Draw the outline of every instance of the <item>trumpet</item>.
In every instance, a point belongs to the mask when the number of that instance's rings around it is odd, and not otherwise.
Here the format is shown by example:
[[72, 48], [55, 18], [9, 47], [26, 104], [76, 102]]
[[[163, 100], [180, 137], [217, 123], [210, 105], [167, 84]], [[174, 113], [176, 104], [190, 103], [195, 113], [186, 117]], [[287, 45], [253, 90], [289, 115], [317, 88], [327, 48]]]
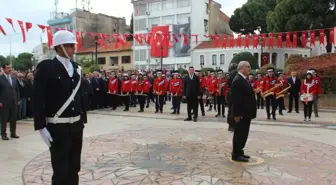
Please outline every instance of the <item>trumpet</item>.
[[275, 86], [270, 89], [262, 93], [264, 94], [262, 95], [265, 101], [266, 97], [267, 97], [271, 95], [274, 95], [274, 92], [273, 91], [281, 85], [279, 84], [275, 84], [277, 85], [273, 85]]
[[290, 89], [291, 85], [290, 85], [284, 89], [277, 94], [276, 99], [280, 99], [278, 98], [284, 97], [284, 93], [289, 89]]

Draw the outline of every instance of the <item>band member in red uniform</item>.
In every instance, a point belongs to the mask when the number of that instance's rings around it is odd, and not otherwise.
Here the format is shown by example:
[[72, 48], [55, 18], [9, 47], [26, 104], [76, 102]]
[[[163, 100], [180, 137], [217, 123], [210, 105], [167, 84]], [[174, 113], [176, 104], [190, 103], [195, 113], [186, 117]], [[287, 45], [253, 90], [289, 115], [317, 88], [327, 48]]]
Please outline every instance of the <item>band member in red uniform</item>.
[[264, 100], [261, 94], [263, 90], [263, 77], [261, 73], [258, 73], [257, 76], [257, 80], [255, 81], [254, 90], [257, 96], [257, 106], [258, 110], [259, 108], [263, 109], [264, 105]]
[[128, 74], [124, 74], [123, 77], [121, 88], [121, 94], [123, 101], [123, 105], [124, 103], [125, 107], [124, 111], [129, 111], [130, 101], [131, 85], [131, 80], [129, 78]]
[[208, 110], [209, 111], [213, 110], [212, 109], [212, 105], [213, 107], [214, 100], [216, 97], [217, 80], [217, 79], [214, 72], [211, 72], [211, 76], [212, 77], [208, 78], [206, 88], [207, 86], [207, 91], [209, 100], [209, 104], [210, 106]]
[[199, 100], [199, 104], [201, 109], [202, 115], [203, 116], [205, 116], [204, 104], [206, 100], [206, 78], [203, 77], [203, 75], [200, 70], [195, 70], [195, 74], [199, 77], [200, 83], [200, 94], [201, 98]]
[[149, 81], [144, 79], [143, 74], [141, 73], [139, 73], [138, 78], [136, 89], [136, 93], [135, 93], [138, 97], [138, 101], [140, 106], [140, 110], [137, 112], [144, 112], [144, 108], [147, 96], [148, 96], [150, 89], [151, 85]]
[[173, 79], [170, 79], [169, 86], [169, 91], [172, 97], [172, 102], [174, 110], [173, 111], [171, 114], [180, 114], [180, 108], [182, 93], [183, 82], [181, 78], [179, 78], [179, 75], [177, 71], [176, 71], [172, 74], [174, 74]]
[[[283, 74], [280, 72], [278, 72], [278, 77], [279, 85], [280, 85], [277, 91], [280, 92], [286, 88], [287, 88], [288, 84], [286, 79], [284, 77], [283, 79]], [[285, 110], [284, 98], [282, 97], [281, 97], [277, 99], [277, 102], [279, 110], [279, 115], [283, 115], [283, 110]]]
[[314, 81], [313, 73], [315, 73], [312, 71], [307, 71], [306, 78], [302, 81], [300, 90], [301, 94], [301, 98], [300, 98], [303, 103], [304, 107], [304, 121], [306, 121], [308, 117], [308, 122], [309, 121], [311, 121], [312, 107], [314, 99], [313, 97], [316, 93], [316, 87], [317, 87]]
[[[267, 76], [264, 77], [264, 80], [263, 95], [266, 101], [266, 105], [267, 119], [269, 119], [271, 118], [271, 114], [272, 112], [272, 116], [273, 120], [276, 120], [276, 114], [277, 104], [275, 96], [275, 92], [277, 88], [275, 86], [279, 85], [278, 84], [278, 80], [275, 76], [274, 74], [275, 70], [273, 67], [269, 67], [267, 70]], [[271, 113], [270, 110], [270, 106], [272, 106], [272, 111]]]
[[320, 77], [318, 77], [315, 69], [312, 68], [308, 71], [311, 71], [313, 76], [312, 75], [315, 87], [314, 102], [313, 102], [315, 117], [319, 117], [318, 112], [318, 105], [319, 97], [322, 92], [321, 84], [321, 80]]
[[250, 84], [253, 89], [255, 88], [255, 82], [253, 74], [250, 74], [248, 78]]
[[225, 107], [226, 95], [228, 90], [228, 86], [227, 81], [225, 78], [224, 74], [222, 70], [218, 70], [219, 80], [218, 78], [216, 88], [217, 106], [218, 110], [217, 108], [218, 113], [217, 113], [216, 117], [218, 117], [222, 115], [222, 117], [225, 117]]
[[130, 94], [131, 100], [130, 98], [131, 102], [130, 104], [132, 107], [136, 107], [136, 102], [137, 96], [135, 94], [137, 86], [137, 81], [136, 76], [135, 74], [131, 74], [131, 81], [130, 79], [131, 87], [131, 96]]
[[163, 71], [159, 70], [155, 73], [157, 74], [157, 78], [155, 78], [154, 83], [153, 91], [156, 97], [156, 109], [155, 113], [158, 113], [160, 110], [160, 113], [163, 113], [164, 99], [168, 85], [168, 81], [162, 77], [162, 72]]
[[110, 105], [112, 106], [112, 110], [116, 110], [117, 107], [119, 102], [119, 97], [118, 93], [119, 81], [115, 74], [115, 72], [111, 72], [111, 74], [108, 83], [108, 93], [110, 97]]
[[[207, 84], [208, 84], [211, 78], [211, 71], [207, 71], [207, 75], [205, 75], [205, 78], [204, 76], [206, 87], [205, 86], [206, 90], [206, 93], [205, 93], [207, 97], [206, 106], [209, 106], [210, 102], [209, 100], [207, 88]], [[210, 111], [210, 108], [207, 110]]]

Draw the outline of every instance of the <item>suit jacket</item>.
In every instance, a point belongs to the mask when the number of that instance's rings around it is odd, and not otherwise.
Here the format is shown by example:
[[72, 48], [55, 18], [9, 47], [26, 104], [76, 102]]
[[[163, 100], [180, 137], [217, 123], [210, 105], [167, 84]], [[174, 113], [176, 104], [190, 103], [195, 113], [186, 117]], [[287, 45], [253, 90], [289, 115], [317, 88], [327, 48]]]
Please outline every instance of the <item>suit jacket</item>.
[[11, 107], [18, 104], [20, 97], [19, 84], [16, 78], [12, 77], [11, 76], [12, 85], [11, 87], [10, 82], [9, 82], [5, 75], [1, 75], [0, 78], [0, 103], [2, 103], [4, 107]]
[[296, 76], [295, 83], [293, 81], [292, 77], [289, 77], [287, 80], [288, 84], [292, 86], [291, 87], [289, 90], [290, 93], [294, 95], [294, 94], [297, 95], [298, 95], [298, 94], [300, 91], [301, 83], [301, 79], [300, 79], [297, 77]]
[[19, 80], [17, 80], [20, 94], [20, 98], [22, 99], [23, 98], [27, 98], [27, 85], [25, 81], [23, 80], [22, 79], [23, 86], [21, 85]]
[[244, 78], [238, 73], [235, 77], [232, 83], [231, 87], [231, 91], [232, 109], [233, 115], [234, 117], [241, 116], [244, 118], [251, 119], [256, 118], [257, 113], [256, 102], [255, 94], [248, 80]]
[[199, 95], [200, 97], [200, 82], [199, 77], [194, 74], [192, 79], [191, 80], [189, 75], [184, 77], [183, 84], [183, 96], [197, 98]]
[[26, 86], [27, 98], [30, 98], [32, 101], [33, 91], [33, 85], [32, 80], [26, 80]]

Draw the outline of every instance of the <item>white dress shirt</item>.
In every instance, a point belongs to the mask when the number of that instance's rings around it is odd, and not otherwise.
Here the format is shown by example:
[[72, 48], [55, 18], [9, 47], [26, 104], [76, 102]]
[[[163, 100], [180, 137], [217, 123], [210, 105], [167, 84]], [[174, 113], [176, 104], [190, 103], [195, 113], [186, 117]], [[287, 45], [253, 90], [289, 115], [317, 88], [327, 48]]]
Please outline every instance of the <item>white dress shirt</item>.
[[295, 85], [296, 77], [292, 77], [292, 80]]
[[70, 59], [63, 57], [62, 57], [58, 55], [56, 55], [56, 57], [63, 65], [67, 71], [70, 77], [73, 77], [74, 71], [74, 69], [72, 64], [70, 60]]
[[238, 72], [238, 74], [242, 76], [243, 78], [247, 80], [247, 76], [246, 78], [242, 73]]
[[10, 85], [12, 86], [13, 83], [12, 82], [11, 76], [6, 74], [5, 75], [6, 77], [9, 82]]

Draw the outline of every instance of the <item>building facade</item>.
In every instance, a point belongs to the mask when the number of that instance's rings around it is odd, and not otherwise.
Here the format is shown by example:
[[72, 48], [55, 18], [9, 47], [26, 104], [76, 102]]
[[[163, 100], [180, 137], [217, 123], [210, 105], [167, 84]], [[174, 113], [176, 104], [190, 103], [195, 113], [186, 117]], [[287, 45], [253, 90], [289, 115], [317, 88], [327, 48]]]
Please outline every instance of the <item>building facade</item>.
[[[198, 34], [198, 42], [206, 41], [210, 39], [204, 35], [215, 32], [232, 34], [232, 31], [228, 29], [228, 26], [220, 30], [219, 25], [211, 21], [209, 25], [209, 19], [216, 21], [218, 17], [218, 23], [223, 23], [223, 16], [220, 16], [220, 11], [221, 5], [213, 1], [212, 2], [210, 7], [208, 4], [209, 0], [134, 0], [132, 2], [134, 6], [134, 20], [133, 29], [135, 34], [150, 33], [153, 26], [158, 26], [169, 25], [169, 32], [172, 33], [173, 29], [173, 25], [177, 25], [190, 24], [190, 30], [191, 34]], [[157, 68], [161, 65], [160, 58], [152, 58], [150, 55], [150, 47], [147, 45], [141, 45], [135, 41], [133, 49], [134, 51], [134, 64], [136, 68], [145, 69], [151, 68], [153, 69]], [[191, 65], [191, 55], [192, 49], [196, 47], [196, 37], [190, 37], [190, 51], [187, 55], [179, 57], [175, 57], [174, 49], [170, 47], [168, 57], [163, 58], [163, 65], [168, 69], [186, 68]], [[224, 23], [228, 25], [228, 20], [228, 18]], [[171, 40], [173, 43], [173, 36]]]
[[97, 55], [98, 61], [95, 61], [95, 56], [96, 52], [95, 47], [91, 47], [83, 50], [76, 53], [76, 59], [77, 61], [88, 62], [96, 62], [101, 68], [102, 69], [109, 71], [120, 69], [130, 70], [134, 68], [133, 57], [133, 53], [132, 49], [133, 43], [132, 41], [127, 41], [129, 42], [126, 42], [125, 46], [121, 46], [119, 43], [117, 48], [115, 47], [115, 43], [107, 43], [107, 44], [103, 46], [99, 46], [97, 49]]
[[40, 45], [34, 47], [32, 51], [34, 58], [37, 62], [38, 63], [42, 61], [43, 60], [50, 58], [49, 53], [50, 55], [48, 45], [47, 43], [43, 43], [39, 44]]

